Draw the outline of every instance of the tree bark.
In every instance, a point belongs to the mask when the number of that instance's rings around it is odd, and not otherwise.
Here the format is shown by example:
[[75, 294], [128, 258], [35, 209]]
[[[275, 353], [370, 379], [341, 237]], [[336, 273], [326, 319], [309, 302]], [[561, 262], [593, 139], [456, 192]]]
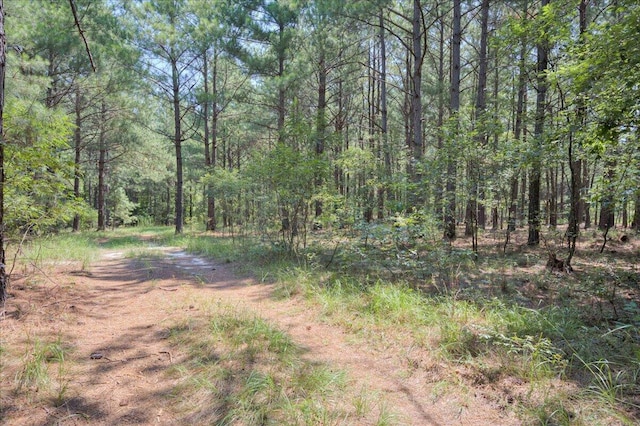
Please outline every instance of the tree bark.
[[384, 177], [385, 181], [379, 192], [378, 215], [378, 219], [383, 219], [385, 210], [385, 198], [388, 198], [389, 192], [388, 180], [391, 176], [392, 172], [391, 167], [391, 155], [388, 137], [388, 122], [387, 93], [386, 80], [387, 76], [386, 65], [386, 46], [383, 8], [379, 13], [379, 30], [380, 56], [380, 126], [381, 140], [384, 162]]
[[443, 201], [445, 180], [442, 171], [444, 171], [442, 156], [444, 152], [444, 140], [443, 131], [445, 112], [445, 88], [444, 84], [445, 80], [445, 25], [444, 18], [439, 11], [440, 2], [436, 2], [435, 9], [436, 16], [439, 16], [438, 41], [438, 67], [437, 76], [440, 83], [438, 88], [437, 137], [437, 147], [439, 155], [438, 167], [438, 171], [436, 179], [436, 187], [434, 209], [436, 213], [436, 217], [438, 221], [443, 221], [444, 217], [443, 212]]
[[605, 168], [605, 183], [607, 184], [607, 188], [605, 188], [600, 206], [600, 214], [598, 224], [598, 228], [601, 230], [606, 230], [614, 227], [615, 223], [615, 200], [613, 196], [612, 188], [610, 188], [614, 178], [615, 162], [613, 161], [607, 161]]
[[176, 167], [176, 175], [175, 208], [175, 233], [180, 235], [183, 231], [184, 216], [183, 207], [183, 170], [182, 147], [181, 116], [179, 72], [176, 59], [172, 51], [171, 60], [173, 101], [174, 123], [174, 140]]
[[[584, 160], [583, 165], [582, 188], [583, 194], [588, 194], [591, 188], [592, 181], [589, 175], [590, 169], [589, 171], [588, 163]], [[591, 208], [591, 204], [583, 196], [583, 202], [584, 222], [584, 229], [587, 229], [591, 227], [592, 223]], [[595, 163], [594, 168], [595, 170]]]
[[102, 231], [106, 230], [107, 215], [106, 214], [106, 194], [107, 190], [106, 185], [106, 175], [107, 153], [105, 134], [104, 122], [106, 118], [106, 106], [103, 101], [101, 108], [101, 120], [98, 138], [99, 149], [98, 168], [98, 190], [97, 199], [98, 221], [98, 231]]
[[558, 168], [559, 167], [555, 166], [549, 169], [550, 180], [549, 203], [549, 225], [552, 229], [556, 228], [558, 223], [557, 219], [558, 211]]
[[[209, 87], [209, 74], [208, 65], [209, 59], [208, 50], [204, 49], [202, 53], [203, 61], [203, 66], [202, 70], [204, 97], [203, 108], [204, 141], [205, 166], [209, 174], [212, 170], [211, 165], [210, 141], [211, 133], [209, 126], [210, 105], [211, 103]], [[210, 187], [205, 188], [205, 196], [207, 207], [206, 230], [210, 231], [215, 229], [215, 217], [212, 213], [211, 204], [213, 197], [210, 193]]]
[[[528, 245], [538, 245], [540, 241], [540, 212], [541, 166], [540, 156], [542, 152], [544, 128], [546, 113], [546, 97], [548, 85], [547, 75], [548, 61], [548, 40], [542, 39], [537, 43], [536, 110], [534, 132], [534, 142], [536, 152], [531, 169], [529, 183], [529, 209], [528, 222], [529, 228]], [[541, 0], [541, 7], [543, 8], [549, 4], [550, 0]]]
[[[412, 123], [413, 149], [412, 153], [413, 157], [411, 162], [412, 168], [412, 180], [416, 183], [420, 181], [420, 177], [417, 168], [422, 158], [423, 143], [422, 130], [422, 95], [421, 91], [422, 79], [422, 62], [423, 58], [422, 37], [422, 13], [420, 0], [414, 0], [413, 5], [412, 36], [413, 73], [412, 78], [412, 100], [411, 104], [412, 112]], [[415, 200], [416, 203], [420, 203], [422, 198], [418, 196]], [[420, 188], [415, 189], [420, 192]]]
[[[218, 99], [218, 58], [219, 56], [217, 46], [215, 46], [213, 56], [211, 83], [212, 83], [212, 95], [213, 97], [211, 105], [212, 112], [211, 115], [211, 151], [209, 156], [210, 160], [210, 164], [209, 164], [211, 171], [215, 170], [217, 163], [217, 152], [218, 134], [219, 122]], [[210, 195], [207, 200], [208, 230], [215, 231], [216, 229], [216, 201], [214, 196]]]
[[[478, 73], [478, 80], [474, 116], [474, 123], [476, 134], [474, 138], [476, 143], [476, 147], [485, 147], [487, 139], [484, 122], [486, 110], [487, 64], [488, 17], [489, 15], [489, 0], [482, 0], [481, 7], [481, 35], [478, 62], [479, 62]], [[478, 225], [484, 228], [485, 224], [485, 215], [481, 200], [483, 192], [479, 189], [482, 185], [482, 168], [480, 164], [482, 158], [477, 158], [468, 163], [469, 177], [471, 182], [471, 186], [469, 196], [467, 203], [465, 219], [466, 224], [465, 231], [465, 235], [473, 237], [473, 241], [477, 240]]]
[[635, 202], [634, 217], [631, 226], [636, 232], [640, 232], [640, 193], [636, 195]]
[[278, 73], [277, 75], [279, 79], [278, 84], [277, 125], [278, 137], [278, 141], [283, 142], [284, 133], [283, 135], [285, 120], [285, 106], [286, 98], [284, 78], [285, 59], [284, 38], [285, 25], [283, 23], [279, 23], [279, 44], [277, 60], [278, 58]]
[[[459, 119], [458, 115], [460, 106], [460, 53], [462, 33], [461, 24], [461, 5], [460, 0], [453, 0], [453, 28], [451, 54], [450, 106], [451, 118], [454, 122], [454, 135], [459, 131]], [[456, 237], [456, 222], [455, 218], [456, 210], [456, 178], [457, 170], [456, 159], [451, 155], [447, 155], [446, 200], [444, 231], [445, 238], [451, 240]], [[453, 145], [456, 141], [450, 140], [448, 144]]]
[[[81, 170], [80, 172], [81, 150], [82, 137], [81, 130], [82, 121], [81, 110], [81, 91], [78, 84], [76, 88], [74, 109], [75, 115], [74, 144], [75, 151], [74, 160], [74, 196], [78, 201], [80, 198], [80, 178]], [[79, 214], [75, 214], [74, 216], [72, 228], [73, 232], [78, 232], [80, 229], [80, 218]]]
[[[316, 125], [316, 138], [315, 153], [318, 160], [321, 160], [324, 154], [327, 122], [326, 119], [326, 105], [327, 75], [328, 71], [326, 65], [324, 46], [322, 45], [323, 41], [320, 41], [320, 49], [318, 63], [318, 75], [319, 79], [317, 108]], [[322, 215], [323, 207], [321, 200], [316, 200], [315, 205], [315, 217], [317, 218]], [[315, 180], [316, 189], [319, 191], [323, 184], [321, 175], [316, 175]]]
[[[574, 132], [569, 133], [568, 160], [570, 170], [569, 213], [568, 225], [566, 235], [569, 251], [566, 263], [567, 267], [571, 267], [571, 262], [576, 250], [576, 243], [579, 232], [579, 225], [584, 205], [580, 195], [581, 173], [582, 161], [575, 156], [574, 137]], [[588, 0], [581, 0], [579, 7], [579, 22], [580, 38], [586, 32], [587, 26], [587, 10]], [[576, 110], [576, 123], [581, 126], [584, 123], [586, 112], [583, 102], [579, 98]]]

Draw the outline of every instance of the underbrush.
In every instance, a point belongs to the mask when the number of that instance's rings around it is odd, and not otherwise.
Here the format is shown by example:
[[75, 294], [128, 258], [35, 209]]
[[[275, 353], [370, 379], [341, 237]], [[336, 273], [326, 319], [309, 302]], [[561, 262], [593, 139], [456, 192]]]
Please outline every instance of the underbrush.
[[323, 235], [296, 257], [253, 239], [229, 245], [229, 240], [199, 239], [199, 252], [236, 260], [262, 280], [275, 283], [277, 297], [303, 297], [320, 308], [325, 321], [339, 325], [368, 341], [383, 345], [419, 346], [426, 350], [437, 348], [436, 356], [451, 367], [462, 366], [473, 371], [471, 383], [499, 389], [515, 379], [521, 389], [503, 405], [517, 411], [525, 424], [632, 424], [637, 421], [640, 408], [640, 335], [638, 331], [640, 312], [637, 307], [638, 274], [624, 257], [612, 262], [605, 257], [577, 257], [574, 263], [581, 271], [571, 275], [550, 272], [543, 268], [546, 257], [545, 250], [514, 247], [507, 253], [500, 253], [501, 243], [485, 239], [485, 256], [477, 257], [459, 245], [451, 246], [440, 241], [415, 238], [403, 231], [400, 239], [398, 231], [367, 228], [365, 233], [350, 235]]
[[[479, 256], [464, 247], [465, 241], [446, 245], [426, 225], [415, 228], [397, 222], [392, 227], [377, 225], [342, 233], [321, 232], [297, 255], [249, 235], [233, 238], [200, 234], [174, 235], [171, 228], [132, 229], [100, 234], [61, 235], [24, 250], [30, 262], [72, 258], [86, 264], [100, 248], [121, 249], [160, 245], [174, 245], [222, 261], [275, 287], [275, 295], [280, 298], [301, 297], [320, 310], [323, 320], [340, 326], [364, 340], [381, 346], [418, 347], [448, 367], [441, 379], [451, 392], [457, 386], [479, 387], [501, 407], [517, 412], [524, 424], [634, 424], [640, 420], [640, 326], [638, 250], [614, 246], [615, 252], [596, 253], [597, 240], [584, 242], [574, 260], [574, 275], [545, 270], [546, 249], [513, 244], [506, 250], [495, 235], [482, 235]], [[175, 370], [190, 397], [181, 397], [182, 391], [175, 394], [185, 411], [205, 406], [193, 422], [252, 423], [266, 419], [303, 424], [334, 420], [344, 412], [327, 410], [326, 400], [345, 383], [336, 372], [318, 370], [302, 361], [301, 352], [286, 336], [256, 319], [230, 311], [216, 314], [208, 323], [181, 324], [173, 330], [175, 342], [192, 347], [191, 360]], [[224, 405], [219, 405], [219, 396], [225, 394]]]

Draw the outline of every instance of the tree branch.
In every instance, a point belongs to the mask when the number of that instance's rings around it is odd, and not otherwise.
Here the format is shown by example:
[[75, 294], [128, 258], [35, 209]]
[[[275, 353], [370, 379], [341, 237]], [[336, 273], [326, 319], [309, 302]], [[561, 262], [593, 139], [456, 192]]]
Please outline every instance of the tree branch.
[[75, 24], [84, 43], [87, 54], [93, 71], [97, 72], [96, 66], [91, 52], [89, 46], [88, 42], [84, 34], [84, 30], [82, 29], [79, 21], [75, 4], [73, 0], [68, 0], [74, 17]]

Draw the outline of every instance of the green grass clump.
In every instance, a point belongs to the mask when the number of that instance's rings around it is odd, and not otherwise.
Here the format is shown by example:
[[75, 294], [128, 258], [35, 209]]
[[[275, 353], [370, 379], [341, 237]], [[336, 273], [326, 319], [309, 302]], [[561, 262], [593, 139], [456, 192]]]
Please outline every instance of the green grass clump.
[[333, 424], [342, 413], [338, 410], [335, 396], [345, 385], [345, 374], [320, 364], [312, 364], [303, 358], [304, 351], [295, 344], [288, 335], [261, 318], [227, 308], [212, 313], [208, 321], [194, 321], [174, 327], [170, 333], [170, 339], [174, 345], [188, 349], [189, 358], [174, 369], [181, 382], [170, 396], [184, 411], [184, 421], [214, 424]]
[[[59, 337], [54, 341], [45, 343], [38, 339], [34, 340], [24, 355], [22, 365], [15, 378], [17, 392], [23, 391], [32, 396], [39, 394], [41, 395], [52, 394], [55, 404], [61, 404], [67, 391], [66, 365], [65, 361], [67, 350]], [[51, 371], [51, 365], [58, 365], [55, 372]]]

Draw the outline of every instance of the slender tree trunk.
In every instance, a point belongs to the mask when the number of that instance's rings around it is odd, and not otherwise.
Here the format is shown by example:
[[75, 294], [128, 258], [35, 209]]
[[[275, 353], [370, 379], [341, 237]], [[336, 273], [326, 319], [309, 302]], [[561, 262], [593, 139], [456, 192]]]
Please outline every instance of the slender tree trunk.
[[[322, 160], [324, 154], [327, 123], [326, 116], [326, 108], [327, 104], [326, 100], [327, 80], [327, 71], [324, 47], [321, 42], [318, 63], [318, 75], [319, 79], [318, 92], [317, 115], [316, 120], [316, 140], [315, 153], [318, 160]], [[322, 215], [323, 207], [321, 200], [316, 200], [315, 205], [315, 217], [317, 218]], [[323, 184], [322, 176], [316, 175], [315, 180], [316, 191], [319, 191]]]
[[[493, 120], [498, 123], [500, 114], [499, 89], [500, 90], [500, 66], [497, 48], [489, 51], [494, 63], [493, 71], [494, 75], [493, 88]], [[501, 200], [501, 193], [498, 188], [493, 188], [493, 196], [496, 202], [492, 208], [491, 218], [492, 230], [502, 229], [502, 223], [504, 214], [501, 216], [499, 212], [499, 207], [502, 203]], [[493, 130], [493, 141], [492, 152], [494, 156], [497, 155], [499, 147], [499, 142], [502, 131], [497, 129]], [[497, 174], [497, 168], [494, 162], [491, 169], [493, 174]]]
[[[214, 171], [217, 165], [217, 152], [218, 134], [219, 122], [218, 99], [218, 50], [216, 45], [213, 57], [211, 82], [212, 84], [212, 94], [213, 98], [211, 108], [212, 108], [211, 119], [211, 151], [209, 156], [210, 160], [210, 167], [211, 171]], [[211, 231], [216, 230], [216, 201], [214, 195], [209, 195], [207, 202], [207, 215], [209, 219], [208, 224]]]
[[0, 315], [4, 312], [7, 293], [8, 280], [9, 280], [6, 270], [5, 251], [5, 235], [4, 206], [4, 190], [5, 178], [4, 165], [5, 145], [6, 143], [4, 131], [4, 114], [5, 92], [6, 51], [6, 38], [4, 24], [5, 11], [3, 1], [4, 0], [0, 0]]
[[615, 201], [612, 192], [613, 192], [611, 187], [614, 178], [615, 162], [613, 161], [607, 161], [605, 168], [605, 183], [607, 184], [607, 188], [605, 188], [605, 193], [601, 201], [600, 214], [598, 224], [598, 228], [601, 230], [606, 230], [615, 226]]
[[[481, 34], [479, 54], [478, 80], [474, 116], [474, 123], [476, 134], [474, 138], [478, 149], [486, 146], [487, 138], [485, 126], [487, 74], [487, 48], [488, 32], [489, 0], [482, 0], [481, 7]], [[477, 240], [478, 225], [484, 228], [486, 222], [483, 203], [479, 199], [484, 192], [480, 190], [482, 183], [482, 165], [480, 164], [482, 155], [482, 150], [480, 156], [468, 163], [469, 177], [471, 182], [469, 197], [467, 202], [465, 223], [466, 221], [465, 235], [473, 237], [474, 245], [474, 252], [477, 248], [475, 244]]]
[[[531, 169], [529, 183], [529, 209], [528, 222], [529, 228], [528, 245], [538, 245], [540, 240], [540, 209], [541, 169], [542, 165], [539, 156], [542, 152], [544, 127], [546, 115], [546, 97], [548, 85], [547, 77], [548, 59], [548, 52], [549, 48], [547, 40], [539, 40], [537, 47], [536, 106], [536, 110], [534, 132], [534, 138], [535, 150], [534, 159]], [[541, 8], [549, 4], [550, 0], [541, 0]]]
[[[203, 52], [203, 67], [202, 71], [204, 96], [203, 111], [204, 139], [205, 164], [208, 172], [212, 172], [212, 165], [210, 147], [210, 142], [211, 132], [209, 126], [210, 105], [211, 103], [209, 87], [209, 79], [210, 79], [208, 67], [209, 59], [208, 51], [206, 48]], [[206, 230], [209, 231], [215, 230], [215, 213], [212, 209], [212, 203], [214, 199], [210, 192], [210, 188], [208, 185], [205, 189], [205, 197], [207, 205], [207, 209]]]
[[282, 142], [284, 134], [283, 135], [285, 120], [285, 106], [286, 98], [284, 78], [285, 58], [285, 53], [282, 47], [284, 43], [284, 24], [280, 24], [279, 29], [280, 48], [278, 50], [278, 98], [277, 111], [278, 115], [277, 119], [278, 141]]
[[549, 169], [550, 179], [549, 204], [549, 226], [554, 229], [557, 227], [557, 212], [558, 184], [557, 180], [558, 176], [558, 170], [557, 166], [556, 166]]
[[[450, 108], [454, 129], [453, 133], [457, 135], [459, 128], [459, 119], [458, 115], [460, 106], [460, 71], [461, 66], [460, 57], [460, 51], [462, 34], [461, 23], [461, 5], [460, 0], [453, 0], [453, 29], [451, 51], [451, 72], [450, 95]], [[456, 181], [457, 169], [456, 160], [450, 152], [447, 164], [446, 195], [447, 206], [445, 210], [445, 237], [450, 240], [456, 238]], [[450, 140], [448, 144], [453, 145], [456, 141]]]
[[[589, 174], [590, 172], [587, 161], [583, 161], [583, 169], [582, 188], [583, 194], [588, 194], [591, 188], [592, 181]], [[586, 229], [590, 228], [592, 224], [591, 209], [591, 205], [586, 199], [583, 195], [584, 226], [585, 230]], [[595, 163], [594, 168], [595, 170]]]
[[[527, 81], [526, 64], [527, 46], [525, 37], [521, 37], [518, 72], [516, 111], [514, 127], [514, 138], [518, 141], [524, 140], [524, 118], [526, 114], [526, 105]], [[524, 197], [526, 186], [526, 174], [522, 174], [521, 191], [520, 203], [518, 203], [518, 179], [520, 174], [518, 171], [514, 171], [511, 184], [511, 201], [509, 211], [508, 227], [510, 232], [514, 232], [518, 221], [523, 222]], [[525, 2], [523, 10], [526, 16], [528, 9], [528, 2]]]
[[182, 147], [181, 116], [179, 73], [177, 66], [177, 61], [172, 57], [171, 61], [172, 77], [173, 101], [174, 123], [174, 140], [176, 167], [176, 180], [175, 203], [175, 233], [180, 235], [183, 231], [184, 218], [183, 199], [183, 170]]
[[389, 188], [388, 181], [392, 175], [391, 164], [391, 155], [388, 138], [388, 117], [386, 80], [387, 76], [386, 67], [386, 46], [383, 8], [379, 13], [379, 28], [380, 60], [380, 126], [381, 140], [384, 162], [384, 179], [383, 186], [380, 190], [379, 199], [378, 218], [383, 220], [385, 208], [385, 198], [389, 198]]
[[107, 193], [106, 178], [107, 152], [104, 123], [106, 114], [106, 106], [103, 101], [101, 112], [101, 120], [98, 138], [99, 149], [98, 166], [98, 192], [97, 196], [98, 224], [98, 231], [102, 231], [106, 230], [107, 217], [106, 206], [106, 191]]
[[443, 201], [445, 180], [443, 177], [444, 165], [443, 167], [444, 140], [443, 131], [445, 112], [445, 63], [445, 25], [444, 18], [440, 14], [439, 8], [440, 2], [436, 2], [435, 9], [436, 16], [440, 16], [438, 32], [439, 36], [438, 47], [438, 68], [437, 75], [439, 84], [438, 89], [437, 140], [437, 146], [439, 159], [438, 164], [438, 171], [436, 179], [436, 184], [435, 203], [434, 208], [438, 221], [443, 221], [444, 217], [443, 212]]
[[[368, 54], [368, 70], [367, 93], [367, 135], [360, 135], [360, 149], [370, 149], [370, 152], [375, 152], [374, 137], [376, 126], [375, 110], [376, 96], [375, 85], [376, 87], [376, 55], [374, 47], [369, 45]], [[366, 176], [364, 171], [360, 171], [358, 176], [359, 190], [363, 195], [363, 214], [364, 220], [368, 223], [373, 220], [373, 209], [374, 197], [373, 190], [368, 183], [370, 177], [368, 171]]]
[[[579, 225], [584, 205], [581, 199], [580, 193], [581, 169], [582, 163], [580, 159], [576, 158], [574, 142], [575, 135], [573, 131], [569, 133], [568, 159], [570, 175], [569, 188], [569, 215], [566, 235], [569, 251], [566, 261], [567, 268], [571, 268], [571, 262], [576, 250], [576, 243], [579, 232]], [[580, 38], [586, 32], [587, 26], [587, 6], [588, 0], [581, 0], [579, 7], [579, 22]], [[584, 122], [586, 114], [585, 108], [583, 103], [580, 100], [576, 109], [576, 121], [581, 127]]]
[[[423, 142], [422, 131], [422, 97], [421, 93], [423, 49], [422, 44], [422, 13], [420, 0], [414, 0], [413, 5], [412, 38], [413, 71], [412, 80], [412, 115], [413, 157], [411, 162], [412, 168], [412, 180], [416, 183], [420, 182], [419, 164], [422, 159]], [[421, 196], [422, 188], [416, 186], [417, 193], [414, 196], [415, 208], [419, 209], [423, 200]]]
[[565, 264], [570, 267], [572, 258], [575, 253], [577, 236], [579, 231], [579, 210], [578, 206], [579, 198], [579, 168], [578, 166], [579, 162], [575, 160], [573, 134], [569, 134], [568, 158], [570, 169], [570, 205], [568, 225], [566, 235], [569, 249], [569, 253]]
[[640, 193], [636, 194], [635, 202], [634, 217], [631, 226], [636, 232], [640, 232]]
[[564, 162], [560, 166], [560, 172], [559, 170], [560, 176], [559, 191], [559, 200], [558, 211], [559, 211], [558, 215], [561, 216], [565, 210], [565, 198], [566, 190], [565, 192], [566, 180], [566, 166]]
[[[74, 196], [78, 201], [80, 198], [80, 180], [81, 142], [82, 144], [81, 129], [82, 120], [81, 113], [81, 93], [79, 85], [76, 86], [74, 111], [75, 113], [74, 146], [75, 150], [74, 163]], [[77, 233], [80, 229], [80, 215], [75, 213], [73, 221], [72, 230]]]
[[409, 177], [413, 176], [413, 168], [411, 159], [413, 155], [414, 147], [413, 149], [412, 124], [412, 85], [413, 65], [411, 61], [411, 55], [408, 49], [405, 56], [405, 63], [406, 77], [402, 79], [404, 88], [403, 93], [403, 106], [402, 110], [403, 116], [404, 134], [405, 144], [408, 154], [408, 161], [406, 165], [406, 172]]

